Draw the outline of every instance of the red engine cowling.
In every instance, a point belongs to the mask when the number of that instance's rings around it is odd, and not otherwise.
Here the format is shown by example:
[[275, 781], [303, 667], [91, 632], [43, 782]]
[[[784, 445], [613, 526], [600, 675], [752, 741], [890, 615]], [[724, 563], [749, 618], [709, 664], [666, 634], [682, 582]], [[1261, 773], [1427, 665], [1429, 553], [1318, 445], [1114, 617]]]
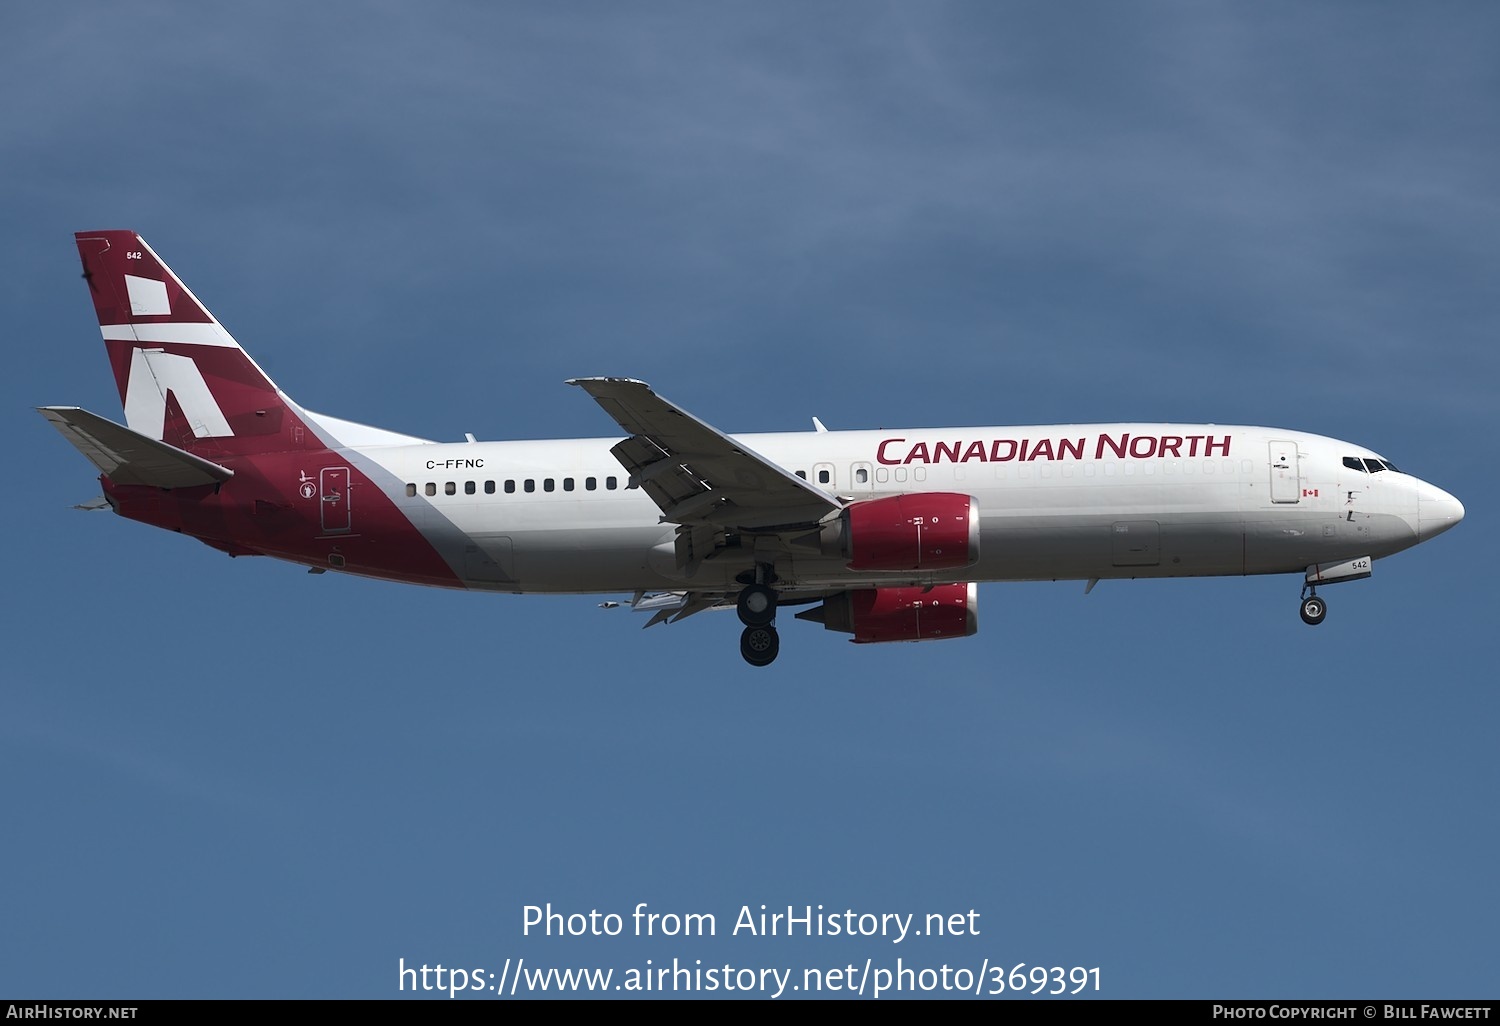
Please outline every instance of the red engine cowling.
[[977, 501], [971, 496], [954, 493], [915, 493], [857, 502], [844, 510], [844, 551], [850, 569], [858, 571], [896, 571], [956, 569], [971, 566], [979, 560], [980, 521]]
[[797, 618], [822, 622], [826, 629], [852, 633], [856, 643], [868, 643], [934, 640], [969, 636], [977, 633], [977, 585], [973, 583], [956, 583], [932, 586], [865, 589], [842, 592], [827, 599], [819, 607], [797, 614]]

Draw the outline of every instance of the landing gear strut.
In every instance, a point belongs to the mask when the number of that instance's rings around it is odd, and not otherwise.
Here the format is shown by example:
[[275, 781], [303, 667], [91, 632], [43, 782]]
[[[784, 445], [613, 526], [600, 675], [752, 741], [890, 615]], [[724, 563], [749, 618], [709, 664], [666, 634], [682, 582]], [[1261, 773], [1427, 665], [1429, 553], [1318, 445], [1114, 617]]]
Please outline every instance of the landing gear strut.
[[1306, 624], [1315, 626], [1323, 622], [1327, 612], [1326, 602], [1317, 596], [1311, 586], [1305, 586], [1303, 592], [1300, 611], [1301, 618]]
[[739, 594], [736, 607], [739, 618], [745, 626], [740, 643], [742, 657], [751, 665], [764, 666], [774, 661], [779, 651], [779, 636], [774, 625], [778, 599], [777, 592], [768, 584], [774, 577], [770, 564], [757, 564], [754, 582], [746, 585]]

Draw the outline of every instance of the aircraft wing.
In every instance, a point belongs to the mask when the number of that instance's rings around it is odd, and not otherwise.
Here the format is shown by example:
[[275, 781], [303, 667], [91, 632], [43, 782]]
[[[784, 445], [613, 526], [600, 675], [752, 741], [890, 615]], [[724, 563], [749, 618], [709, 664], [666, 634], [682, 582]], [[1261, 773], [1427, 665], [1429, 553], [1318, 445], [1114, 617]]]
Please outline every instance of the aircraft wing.
[[[629, 604], [632, 611], [653, 613], [644, 627], [648, 628], [661, 623], [674, 623], [704, 610], [729, 610], [735, 608], [738, 591], [713, 591], [677, 591], [650, 593], [638, 592]], [[816, 589], [789, 593], [791, 604], [811, 604], [835, 592]], [[612, 606], [620, 603], [608, 603]]]
[[644, 382], [623, 378], [581, 378], [567, 382], [583, 388], [630, 435], [610, 451], [662, 511], [663, 522], [757, 532], [808, 529], [842, 506], [831, 496], [659, 396]]
[[119, 485], [144, 485], [162, 488], [179, 488], [220, 483], [232, 477], [233, 471], [164, 442], [156, 440], [77, 407], [43, 407], [38, 411], [71, 443], [103, 473]]

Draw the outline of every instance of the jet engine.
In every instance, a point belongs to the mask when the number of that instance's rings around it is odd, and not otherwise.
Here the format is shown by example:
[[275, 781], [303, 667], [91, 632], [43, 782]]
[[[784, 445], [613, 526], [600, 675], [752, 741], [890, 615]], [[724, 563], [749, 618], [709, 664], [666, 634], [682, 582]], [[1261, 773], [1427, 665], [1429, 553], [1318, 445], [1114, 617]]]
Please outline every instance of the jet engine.
[[923, 587], [892, 587], [845, 591], [829, 597], [821, 605], [797, 614], [796, 618], [823, 623], [825, 629], [854, 634], [854, 643], [866, 643], [933, 640], [969, 636], [977, 633], [977, 585], [973, 583], [955, 583]]
[[955, 569], [971, 566], [979, 560], [980, 522], [977, 500], [972, 496], [953, 493], [915, 493], [854, 502], [823, 532], [823, 550], [831, 555], [836, 552], [846, 559], [849, 568], [858, 571], [923, 571]]

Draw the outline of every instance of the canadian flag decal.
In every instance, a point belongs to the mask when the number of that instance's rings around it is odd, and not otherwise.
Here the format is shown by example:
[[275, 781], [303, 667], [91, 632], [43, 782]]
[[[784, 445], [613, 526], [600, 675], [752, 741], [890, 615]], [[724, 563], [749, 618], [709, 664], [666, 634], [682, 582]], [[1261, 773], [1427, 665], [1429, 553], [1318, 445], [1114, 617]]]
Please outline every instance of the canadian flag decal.
[[1317, 489], [1310, 489], [1304, 488], [1302, 491], [1302, 497], [1317, 497], [1319, 493]]

